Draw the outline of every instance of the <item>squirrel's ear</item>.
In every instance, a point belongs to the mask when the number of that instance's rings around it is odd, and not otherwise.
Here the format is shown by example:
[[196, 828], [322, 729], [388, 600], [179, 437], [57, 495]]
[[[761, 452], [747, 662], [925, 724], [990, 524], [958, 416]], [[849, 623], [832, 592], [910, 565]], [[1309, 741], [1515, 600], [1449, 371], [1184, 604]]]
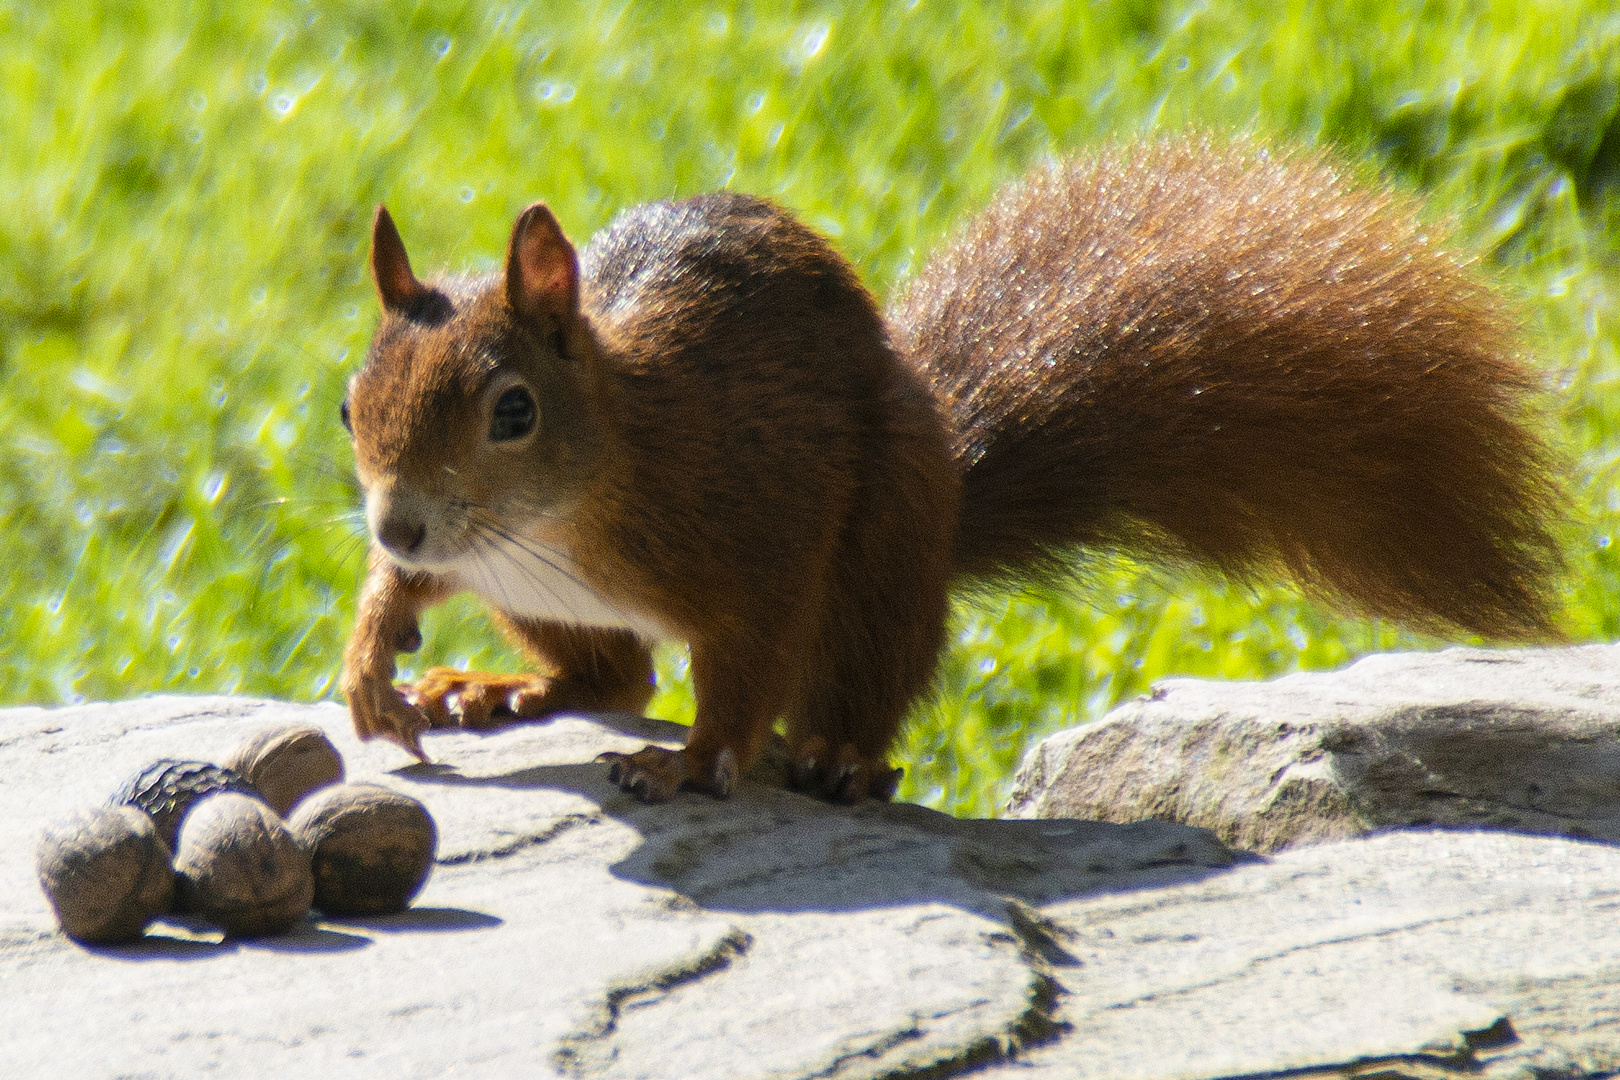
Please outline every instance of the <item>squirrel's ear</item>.
[[522, 317], [531, 318], [544, 314], [560, 319], [572, 318], [578, 307], [578, 264], [575, 250], [563, 233], [555, 217], [543, 203], [535, 203], [526, 209], [515, 224], [510, 242], [507, 263], [506, 289], [509, 305]]
[[373, 278], [384, 310], [405, 311], [419, 303], [429, 290], [414, 276], [400, 235], [386, 207], [379, 205], [375, 214], [370, 262]]

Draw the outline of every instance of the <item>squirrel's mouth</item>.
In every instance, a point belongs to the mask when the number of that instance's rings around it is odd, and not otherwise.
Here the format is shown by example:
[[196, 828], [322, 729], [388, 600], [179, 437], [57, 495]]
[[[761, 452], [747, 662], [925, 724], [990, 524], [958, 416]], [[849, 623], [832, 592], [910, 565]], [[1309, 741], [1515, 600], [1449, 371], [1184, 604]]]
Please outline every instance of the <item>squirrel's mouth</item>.
[[374, 541], [395, 565], [412, 574], [428, 574], [448, 580], [456, 590], [474, 591], [495, 609], [514, 617], [589, 626], [628, 629], [649, 640], [663, 640], [677, 636], [638, 607], [610, 594], [602, 585], [586, 579], [567, 544], [556, 537], [553, 530], [506, 525], [462, 505], [437, 506], [397, 487], [392, 491], [367, 498], [367, 515]]
[[396, 565], [413, 572], [437, 573], [446, 570], [467, 550], [477, 545], [478, 533], [465, 505], [424, 491], [406, 481], [392, 479], [367, 487], [364, 500], [365, 518], [373, 541]]

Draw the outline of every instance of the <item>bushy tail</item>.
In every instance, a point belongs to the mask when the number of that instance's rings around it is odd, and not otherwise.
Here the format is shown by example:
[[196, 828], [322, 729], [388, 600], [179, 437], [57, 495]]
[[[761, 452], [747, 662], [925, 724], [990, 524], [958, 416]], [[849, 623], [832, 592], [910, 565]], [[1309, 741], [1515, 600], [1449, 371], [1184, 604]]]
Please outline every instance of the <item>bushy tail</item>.
[[1497, 302], [1440, 247], [1403, 201], [1389, 192], [1351, 187], [1319, 153], [1272, 156], [1250, 144], [1197, 139], [1127, 147], [1047, 169], [1008, 189], [928, 263], [890, 315], [898, 347], [925, 373], [953, 426], [965, 484], [954, 563], [961, 576], [996, 579], [1061, 572], [1079, 545], [1105, 545], [1206, 560], [1240, 578], [1285, 569], [1309, 589], [1421, 629], [1519, 639], [1550, 634], [1549, 599], [1562, 556], [1547, 526], [1562, 510], [1545, 445], [1525, 423], [1536, 379], [1509, 355], [1516, 330]]

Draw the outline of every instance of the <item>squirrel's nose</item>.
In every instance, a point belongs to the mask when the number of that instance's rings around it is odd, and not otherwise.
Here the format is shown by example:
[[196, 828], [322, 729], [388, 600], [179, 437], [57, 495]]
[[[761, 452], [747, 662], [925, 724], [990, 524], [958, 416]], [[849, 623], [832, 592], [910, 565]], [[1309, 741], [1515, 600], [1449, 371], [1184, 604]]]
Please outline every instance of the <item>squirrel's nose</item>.
[[388, 516], [381, 521], [376, 530], [376, 537], [379, 543], [392, 554], [399, 556], [410, 556], [420, 547], [425, 537], [426, 529], [425, 523], [403, 517]]

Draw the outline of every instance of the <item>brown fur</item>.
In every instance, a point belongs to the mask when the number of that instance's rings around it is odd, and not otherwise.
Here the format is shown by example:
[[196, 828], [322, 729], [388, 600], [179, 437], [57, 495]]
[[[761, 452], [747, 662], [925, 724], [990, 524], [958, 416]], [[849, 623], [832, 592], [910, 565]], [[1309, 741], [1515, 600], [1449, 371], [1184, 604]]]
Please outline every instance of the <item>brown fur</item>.
[[[350, 397], [358, 467], [379, 545], [344, 675], [358, 730], [413, 747], [424, 719], [392, 691], [393, 650], [411, 642], [418, 612], [517, 550], [497, 543], [509, 536], [564, 569], [503, 606], [501, 590], [523, 586], [513, 569], [482, 591], [495, 609], [564, 602], [579, 581], [613, 614], [690, 641], [698, 714], [687, 750], [611, 756], [621, 785], [658, 799], [685, 782], [723, 794], [783, 716], [802, 783], [840, 799], [891, 789], [885, 756], [906, 710], [933, 679], [950, 583], [1052, 573], [1079, 544], [1126, 544], [1250, 574], [1281, 567], [1312, 586], [1413, 625], [1510, 637], [1549, 633], [1548, 584], [1559, 559], [1544, 524], [1556, 510], [1543, 448], [1519, 415], [1534, 381], [1502, 351], [1511, 331], [1496, 302], [1432, 242], [1400, 199], [1344, 185], [1322, 156], [1268, 157], [1251, 146], [1193, 142], [1140, 147], [1049, 169], [1008, 190], [923, 270], [884, 325], [851, 268], [825, 242], [766, 201], [724, 194], [629, 210], [576, 257], [543, 206], [519, 219], [504, 276], [417, 282], [386, 213], [379, 213], [372, 263], [386, 315]], [[645, 690], [647, 651], [627, 629], [563, 627], [516, 612], [505, 625], [547, 672], [547, 688], [512, 711], [633, 704]], [[540, 421], [521, 438], [494, 438], [492, 397], [513, 384], [532, 389]]]
[[1561, 557], [1545, 526], [1559, 510], [1544, 446], [1523, 421], [1534, 378], [1510, 356], [1515, 330], [1497, 301], [1442, 248], [1401, 198], [1347, 185], [1321, 153], [1272, 156], [1251, 145], [1204, 141], [1137, 146], [1049, 168], [1012, 187], [933, 259], [890, 314], [900, 346], [929, 379], [951, 418], [965, 486], [954, 561], [963, 575], [1002, 577], [1062, 567], [1074, 546], [1108, 544], [1201, 558], [1237, 575], [1285, 571], [1323, 595], [1419, 628], [1511, 639], [1549, 634], [1548, 591]]

